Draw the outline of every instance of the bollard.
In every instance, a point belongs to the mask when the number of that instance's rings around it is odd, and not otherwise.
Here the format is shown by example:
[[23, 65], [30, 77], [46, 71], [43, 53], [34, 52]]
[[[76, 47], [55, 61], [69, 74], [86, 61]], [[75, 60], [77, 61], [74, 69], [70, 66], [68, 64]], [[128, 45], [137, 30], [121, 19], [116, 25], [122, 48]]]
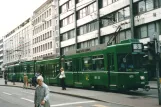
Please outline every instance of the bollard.
[[7, 85], [7, 80], [5, 80], [5, 85]]

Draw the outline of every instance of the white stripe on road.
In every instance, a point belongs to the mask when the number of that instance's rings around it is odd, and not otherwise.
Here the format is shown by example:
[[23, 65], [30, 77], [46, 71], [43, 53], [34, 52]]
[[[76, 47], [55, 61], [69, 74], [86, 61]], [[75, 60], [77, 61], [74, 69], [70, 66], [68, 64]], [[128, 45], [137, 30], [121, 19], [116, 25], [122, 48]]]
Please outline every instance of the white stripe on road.
[[3, 94], [9, 95], [13, 95], [12, 94], [5, 92], [3, 92]]
[[23, 93], [25, 93], [29, 94], [34, 95], [34, 93], [28, 92], [23, 91]]
[[29, 99], [23, 98], [22, 98], [20, 99], [25, 100], [33, 103], [35, 102]]
[[52, 105], [50, 106], [53, 107], [63, 106], [72, 105], [80, 104], [89, 103], [93, 103], [97, 101], [85, 101], [83, 102], [79, 102], [67, 103], [60, 104]]

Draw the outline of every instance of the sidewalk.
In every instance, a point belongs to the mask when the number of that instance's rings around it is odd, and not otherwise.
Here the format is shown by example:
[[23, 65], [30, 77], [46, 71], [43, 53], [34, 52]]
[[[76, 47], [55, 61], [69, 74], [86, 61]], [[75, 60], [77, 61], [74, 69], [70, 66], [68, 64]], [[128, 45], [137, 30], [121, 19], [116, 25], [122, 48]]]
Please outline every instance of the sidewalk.
[[[161, 107], [158, 104], [158, 99], [156, 98], [151, 98], [143, 96], [138, 96], [128, 95], [117, 93], [107, 92], [99, 91], [89, 90], [81, 89], [71, 88], [67, 88], [67, 90], [61, 90], [61, 87], [53, 86], [49, 86], [50, 90], [50, 92], [60, 94], [73, 96], [78, 97], [90, 99], [94, 100], [101, 101], [109, 103], [113, 103], [122, 105], [126, 105], [134, 107]], [[8, 82], [8, 86], [12, 86], [21, 87], [23, 86], [23, 83], [16, 83], [16, 85], [14, 85], [10, 82]], [[4, 85], [4, 82], [0, 82], [1, 84], [0, 85]], [[30, 89], [34, 89], [33, 87]]]
[[149, 81], [149, 85], [151, 89], [157, 89], [157, 81]]

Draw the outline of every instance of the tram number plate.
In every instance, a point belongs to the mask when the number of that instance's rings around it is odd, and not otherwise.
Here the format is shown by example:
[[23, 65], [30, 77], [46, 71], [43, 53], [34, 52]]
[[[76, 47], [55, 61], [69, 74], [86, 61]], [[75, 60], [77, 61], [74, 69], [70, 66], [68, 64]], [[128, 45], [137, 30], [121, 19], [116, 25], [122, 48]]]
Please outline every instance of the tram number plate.
[[141, 46], [144, 46], [140, 43], [137, 43], [133, 44], [133, 52], [142, 52], [143, 47]]

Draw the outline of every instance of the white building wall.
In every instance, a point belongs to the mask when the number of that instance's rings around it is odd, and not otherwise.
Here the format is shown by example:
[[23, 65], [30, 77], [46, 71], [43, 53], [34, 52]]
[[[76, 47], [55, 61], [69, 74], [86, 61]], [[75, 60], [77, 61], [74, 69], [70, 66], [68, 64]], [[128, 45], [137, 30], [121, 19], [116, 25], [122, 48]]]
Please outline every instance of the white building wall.
[[13, 33], [9, 33], [8, 36], [4, 36], [4, 64], [9, 63], [15, 62], [17, 61], [21, 61], [32, 60], [32, 53], [31, 49], [32, 45], [32, 31], [31, 33], [32, 27], [30, 18], [28, 19], [16, 28], [12, 31], [14, 31]]
[[[147, 11], [138, 15], [137, 14], [134, 18], [134, 23], [136, 27], [146, 24], [160, 20], [161, 20], [161, 5], [158, 9], [156, 8], [147, 12]], [[117, 27], [121, 25], [121, 28], [122, 28], [121, 31], [129, 30], [130, 32], [131, 25], [130, 20], [130, 16], [128, 19], [118, 22], [112, 25], [109, 25], [105, 27], [100, 28], [100, 36], [102, 37], [104, 36], [113, 35], [116, 30]], [[112, 13], [120, 10], [130, 5], [130, 1], [128, 0], [119, 0], [109, 5], [104, 7], [99, 10], [99, 16], [102, 17], [106, 15], [108, 15]], [[97, 21], [97, 11], [94, 12], [76, 21], [78, 27], [85, 25], [93, 21]], [[98, 32], [96, 29], [95, 31], [89, 32], [85, 34], [80, 35], [76, 35], [79, 37], [77, 39], [78, 43], [89, 41], [97, 38], [98, 36]], [[77, 9], [76, 7], [77, 12], [90, 4], [96, 1], [97, 0], [82, 0], [82, 1], [76, 4]], [[60, 35], [73, 29], [74, 29], [75, 26], [74, 25], [75, 22], [71, 23], [73, 24], [69, 24], [60, 28]], [[67, 8], [66, 12], [61, 13], [60, 16], [60, 21], [65, 18], [74, 13], [74, 7], [72, 7], [68, 9]], [[65, 48], [69, 47], [75, 43], [74, 38], [63, 41], [61, 41], [61, 48]], [[145, 43], [150, 40], [147, 36], [146, 38], [143, 38], [139, 40], [144, 43]], [[70, 0], [60, 0], [60, 7], [69, 1]], [[133, 2], [135, 3], [142, 0], [134, 0]], [[134, 11], [138, 10], [135, 8], [134, 8], [135, 9]], [[160, 41], [161, 39], [161, 34], [160, 36]], [[99, 23], [101, 23], [100, 21]], [[122, 25], [120, 24], [124, 24]], [[135, 36], [137, 36], [136, 34]], [[71, 43], [72, 42], [74, 43]]]
[[39, 8], [35, 10], [33, 16], [32, 20], [33, 26], [33, 50], [32, 48], [33, 54], [33, 59], [42, 59], [44, 57], [54, 55], [56, 54], [55, 44], [54, 27], [54, 17], [53, 13], [54, 9], [53, 0], [48, 0], [43, 4], [39, 7]]
[[3, 70], [3, 39], [0, 39], [0, 69]]

